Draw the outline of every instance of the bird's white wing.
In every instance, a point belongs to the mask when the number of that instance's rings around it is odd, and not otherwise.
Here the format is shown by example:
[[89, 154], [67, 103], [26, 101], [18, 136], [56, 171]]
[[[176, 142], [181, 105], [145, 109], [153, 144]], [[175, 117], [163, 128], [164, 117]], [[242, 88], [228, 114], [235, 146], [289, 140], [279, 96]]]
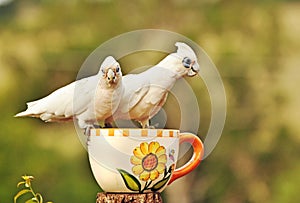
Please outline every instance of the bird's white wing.
[[16, 115], [16, 117], [23, 116], [28, 116], [39, 117], [43, 120], [48, 121], [64, 119], [81, 113], [87, 109], [95, 88], [97, 84], [97, 76], [90, 76], [92, 77], [85, 78], [71, 83], [55, 91], [42, 99], [27, 103], [27, 110]]
[[166, 92], [168, 92], [172, 87], [176, 80], [175, 73], [167, 69], [155, 66], [146, 71], [139, 74], [131, 74], [123, 76], [123, 82], [125, 90], [121, 103], [121, 113], [127, 113], [136, 105], [143, 99], [145, 103], [149, 103], [155, 105], [161, 102], [162, 98], [166, 97]]
[[62, 116], [63, 115], [62, 111], [63, 112], [66, 106], [66, 103], [70, 103], [68, 101], [72, 100], [73, 97], [70, 98], [70, 94], [72, 94], [74, 89], [74, 82], [73, 82], [59, 89], [58, 89], [47, 96], [41, 99], [31, 102], [27, 103], [27, 110], [16, 115], [17, 116], [35, 116], [40, 117], [38, 116], [45, 113], [60, 116], [58, 115]]
[[149, 81], [148, 79], [140, 76], [142, 75], [138, 74], [129, 74], [131, 75], [127, 75], [123, 76], [124, 93], [120, 104], [122, 113], [127, 113], [137, 104], [138, 104], [141, 99], [146, 95], [150, 88]]
[[165, 102], [167, 94], [169, 91], [173, 86], [176, 80], [176, 74], [168, 69], [156, 66], [155, 65], [152, 69], [147, 72], [144, 73], [143, 77], [146, 78], [150, 78], [149, 84], [150, 83], [151, 84], [151, 88], [148, 93], [148, 95], [145, 101], [147, 103], [149, 103], [153, 105], [157, 105], [163, 101]]
[[77, 82], [75, 85], [73, 101], [72, 100], [73, 104], [71, 109], [67, 109], [67, 113], [71, 113], [75, 115], [78, 115], [87, 110], [88, 107], [95, 94], [96, 88], [99, 81], [99, 76], [97, 75], [92, 76], [87, 78], [84, 78], [78, 81]]

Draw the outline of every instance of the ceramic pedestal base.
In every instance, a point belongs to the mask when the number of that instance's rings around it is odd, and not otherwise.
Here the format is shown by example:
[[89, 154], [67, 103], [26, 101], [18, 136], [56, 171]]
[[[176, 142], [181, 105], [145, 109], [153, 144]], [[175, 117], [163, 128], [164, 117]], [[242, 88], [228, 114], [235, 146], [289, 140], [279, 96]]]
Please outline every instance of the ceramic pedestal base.
[[141, 194], [133, 193], [107, 193], [103, 192], [97, 194], [97, 198], [96, 203], [163, 203], [160, 193], [145, 193]]

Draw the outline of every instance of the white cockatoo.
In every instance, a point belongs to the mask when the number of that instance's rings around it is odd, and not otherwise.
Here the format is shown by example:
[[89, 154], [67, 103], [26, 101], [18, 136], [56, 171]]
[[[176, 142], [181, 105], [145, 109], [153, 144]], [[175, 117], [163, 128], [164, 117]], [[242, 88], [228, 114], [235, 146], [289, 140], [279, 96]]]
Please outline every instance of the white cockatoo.
[[184, 43], [180, 42], [176, 42], [175, 45], [178, 49], [175, 53], [171, 53], [156, 65], [139, 74], [128, 74], [123, 77], [124, 92], [118, 108], [111, 118], [107, 118], [108, 126], [114, 121], [119, 119], [124, 120], [135, 120], [139, 122], [143, 128], [147, 128], [151, 127], [149, 121], [153, 116], [157, 114], [166, 101], [169, 91], [175, 84], [176, 80], [184, 76], [188, 76], [191, 77], [197, 75], [200, 69], [195, 52], [193, 51], [191, 47]]
[[[46, 122], [51, 122], [68, 121], [76, 119], [80, 128], [88, 130], [98, 123], [100, 121], [105, 121], [105, 119], [111, 116], [117, 108], [123, 93], [122, 78], [122, 72], [119, 63], [111, 56], [107, 56], [101, 65], [98, 74], [75, 81], [53, 92], [44, 98], [31, 102], [27, 103], [27, 110], [15, 115], [17, 117], [22, 117], [26, 116], [37, 117]], [[89, 131], [85, 132], [89, 134]]]

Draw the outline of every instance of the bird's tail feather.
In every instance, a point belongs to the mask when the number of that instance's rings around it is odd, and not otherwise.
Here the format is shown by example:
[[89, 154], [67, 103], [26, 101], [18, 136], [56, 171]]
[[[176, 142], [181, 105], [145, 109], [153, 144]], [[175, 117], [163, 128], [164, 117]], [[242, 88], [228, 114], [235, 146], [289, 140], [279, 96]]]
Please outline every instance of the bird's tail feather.
[[27, 107], [27, 109], [26, 110], [15, 115], [14, 117], [24, 117], [29, 116], [34, 117], [38, 117], [34, 111], [35, 108], [33, 108], [38, 102], [40, 100], [35, 100], [37, 101], [34, 101], [26, 103]]
[[28, 108], [29, 108], [35, 105], [35, 103], [36, 105], [38, 101], [34, 101], [26, 103]]
[[35, 117], [34, 115], [36, 114], [31, 113], [26, 110], [26, 111], [21, 112], [16, 114], [14, 117], [24, 117], [28, 116]]

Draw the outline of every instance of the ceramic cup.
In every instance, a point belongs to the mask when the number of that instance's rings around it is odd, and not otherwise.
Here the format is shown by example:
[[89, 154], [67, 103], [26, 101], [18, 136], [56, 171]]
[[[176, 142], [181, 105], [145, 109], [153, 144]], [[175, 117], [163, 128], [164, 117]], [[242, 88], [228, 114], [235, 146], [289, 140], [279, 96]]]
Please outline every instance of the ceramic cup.
[[[92, 129], [88, 145], [89, 159], [93, 174], [100, 187], [106, 192], [116, 192], [121, 193], [125, 192], [144, 193], [153, 191], [160, 192], [169, 184], [175, 180], [189, 173], [198, 166], [204, 153], [203, 145], [200, 139], [195, 135], [191, 133], [182, 133], [178, 130], [162, 129], [121, 129], [106, 128], [102, 129]], [[179, 168], [175, 168], [178, 157], [179, 147], [181, 143], [190, 143], [194, 150], [192, 158], [186, 164]]]

